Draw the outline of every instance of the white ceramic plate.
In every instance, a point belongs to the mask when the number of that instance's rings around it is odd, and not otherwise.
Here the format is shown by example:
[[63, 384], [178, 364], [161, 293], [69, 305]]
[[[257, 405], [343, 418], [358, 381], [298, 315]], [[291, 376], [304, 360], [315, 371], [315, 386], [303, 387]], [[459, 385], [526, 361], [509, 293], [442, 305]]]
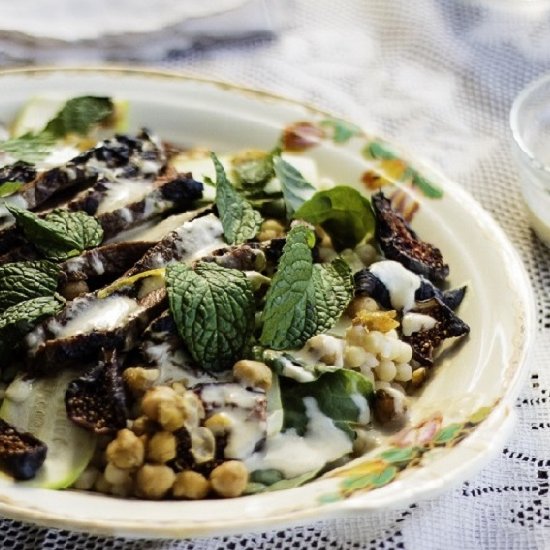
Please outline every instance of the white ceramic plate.
[[[341, 183], [374, 187], [396, 181], [408, 203], [419, 202], [412, 225], [421, 235], [441, 248], [451, 268], [450, 282], [454, 286], [468, 282], [469, 290], [459, 313], [471, 327], [471, 337], [441, 359], [434, 375], [411, 407], [411, 428], [382, 442], [381, 448], [301, 488], [233, 499], [192, 502], [123, 500], [91, 493], [32, 489], [14, 485], [0, 486], [0, 515], [48, 525], [115, 535], [165, 537], [188, 537], [266, 529], [328, 517], [363, 513], [391, 506], [399, 506], [442, 492], [470, 476], [500, 450], [514, 422], [514, 401], [520, 386], [534, 327], [534, 308], [529, 280], [515, 251], [493, 219], [460, 187], [427, 167], [387, 153], [388, 147], [373, 137], [318, 110], [290, 100], [225, 84], [172, 74], [119, 69], [34, 69], [6, 72], [0, 75], [0, 120], [9, 120], [28, 97], [50, 91], [71, 96], [84, 93], [105, 94], [130, 100], [130, 131], [146, 124], [166, 139], [223, 152], [252, 147], [270, 149], [286, 127], [300, 121], [297, 128], [316, 137], [314, 145], [303, 152], [317, 159], [321, 173]], [[376, 159], [364, 151], [376, 152]]]

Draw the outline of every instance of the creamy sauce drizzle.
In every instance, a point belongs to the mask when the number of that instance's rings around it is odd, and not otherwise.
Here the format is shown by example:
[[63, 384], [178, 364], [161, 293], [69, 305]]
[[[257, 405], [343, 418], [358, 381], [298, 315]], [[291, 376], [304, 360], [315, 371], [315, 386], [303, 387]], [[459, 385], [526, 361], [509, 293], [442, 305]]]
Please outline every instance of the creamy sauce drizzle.
[[404, 336], [411, 336], [413, 333], [421, 331], [429, 330], [435, 327], [437, 320], [430, 316], [423, 314], [412, 312], [404, 314], [402, 321], [402, 331]]
[[124, 322], [141, 308], [136, 301], [124, 296], [113, 295], [101, 300], [97, 299], [80, 304], [77, 304], [66, 324], [56, 323], [50, 323], [49, 328], [58, 338], [65, 338], [79, 334], [87, 333], [96, 330], [112, 330]]
[[398, 262], [390, 260], [385, 260], [371, 264], [369, 270], [384, 284], [390, 295], [390, 300], [392, 305], [395, 309], [407, 311], [413, 307], [415, 302], [415, 292], [420, 286], [421, 282], [420, 277], [408, 270]]
[[154, 183], [150, 180], [142, 180], [120, 179], [113, 182], [109, 182], [105, 184], [108, 188], [98, 207], [97, 214], [102, 214], [122, 208], [129, 204], [140, 201], [148, 193], [154, 189]]
[[309, 422], [305, 436], [298, 435], [294, 429], [279, 433], [266, 441], [265, 448], [260, 452], [255, 453], [244, 462], [250, 471], [261, 469], [275, 469], [281, 471], [287, 479], [321, 468], [327, 463], [335, 460], [351, 452], [352, 448], [352, 441], [343, 431], [336, 427], [331, 419], [320, 412], [316, 400], [308, 396], [304, 401]]

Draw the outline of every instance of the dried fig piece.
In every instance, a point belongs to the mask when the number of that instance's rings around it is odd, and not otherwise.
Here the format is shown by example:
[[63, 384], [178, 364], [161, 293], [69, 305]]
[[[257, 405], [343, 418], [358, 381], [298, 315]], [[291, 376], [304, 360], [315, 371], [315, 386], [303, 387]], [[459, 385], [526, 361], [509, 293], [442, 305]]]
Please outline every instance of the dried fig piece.
[[466, 293], [467, 286], [460, 287], [443, 291], [438, 288], [429, 280], [422, 277], [420, 286], [415, 293], [415, 300], [418, 302], [428, 300], [435, 297], [439, 299], [448, 307], [454, 311], [461, 303]]
[[367, 296], [376, 300], [381, 307], [387, 309], [392, 309], [390, 295], [386, 287], [379, 278], [370, 272], [368, 268], [363, 268], [354, 275], [355, 296]]
[[434, 352], [446, 338], [459, 337], [468, 334], [470, 330], [469, 326], [463, 321], [447, 306], [440, 299], [435, 298], [421, 302], [417, 302], [416, 307], [408, 313], [417, 313], [430, 317], [435, 320], [434, 327], [417, 331], [409, 335], [403, 335], [402, 340], [410, 344], [413, 350], [413, 359], [423, 366], [433, 367], [433, 356]]
[[104, 359], [82, 376], [69, 383], [65, 399], [67, 415], [74, 423], [90, 431], [100, 434], [114, 433], [118, 430], [126, 427], [128, 416], [127, 398], [124, 386], [116, 350], [103, 351]]
[[398, 261], [406, 268], [435, 282], [441, 282], [448, 276], [449, 266], [444, 261], [440, 250], [432, 244], [421, 240], [399, 213], [392, 208], [390, 201], [380, 192], [372, 196], [372, 205], [377, 219], [376, 236], [378, 242], [387, 259]]
[[13, 426], [1, 419], [0, 420], [0, 463], [5, 470], [16, 479], [25, 480], [33, 478], [36, 474], [37, 470], [41, 467], [45, 460], [47, 452], [47, 445], [28, 432], [20, 432]]

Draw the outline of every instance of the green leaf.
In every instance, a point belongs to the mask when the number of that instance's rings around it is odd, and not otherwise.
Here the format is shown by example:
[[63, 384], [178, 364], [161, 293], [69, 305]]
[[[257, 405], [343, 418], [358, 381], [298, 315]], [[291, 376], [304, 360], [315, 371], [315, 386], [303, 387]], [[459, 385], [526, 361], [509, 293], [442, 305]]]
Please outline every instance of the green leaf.
[[240, 186], [245, 190], [254, 191], [259, 189], [263, 189], [266, 183], [274, 177], [273, 158], [274, 154], [279, 152], [277, 150], [273, 153], [254, 151], [249, 151], [239, 155], [233, 156], [232, 161], [233, 171]]
[[10, 196], [17, 192], [24, 185], [23, 182], [13, 181], [6, 181], [0, 185], [0, 198], [2, 198]]
[[281, 378], [281, 395], [284, 412], [284, 429], [294, 428], [299, 435], [304, 435], [307, 430], [308, 419], [303, 399], [307, 397], [313, 397], [322, 413], [331, 418], [336, 426], [344, 431], [352, 438], [354, 433], [351, 426], [359, 421], [361, 410], [357, 404], [356, 400], [358, 396], [369, 399], [373, 392], [373, 384], [360, 373], [347, 369], [340, 369], [334, 372], [327, 372], [314, 381], [307, 383], [299, 383], [286, 378]]
[[340, 144], [348, 142], [351, 138], [360, 134], [362, 130], [358, 126], [349, 122], [339, 119], [327, 119], [320, 122], [321, 126], [329, 127], [333, 130], [332, 138], [335, 143]]
[[293, 218], [304, 220], [315, 225], [320, 225], [330, 236], [336, 250], [341, 250], [345, 248], [352, 248], [368, 235], [374, 232], [375, 226], [375, 217], [369, 200], [356, 190], [347, 186], [337, 186], [328, 190], [317, 192], [294, 213]]
[[343, 367], [330, 366], [323, 364], [310, 364], [305, 361], [298, 358], [289, 352], [266, 349], [262, 351], [258, 359], [268, 365], [276, 374], [290, 378], [298, 382], [305, 383], [313, 381], [317, 379], [323, 374], [327, 372], [333, 372]]
[[387, 484], [394, 479], [397, 474], [397, 468], [394, 466], [389, 466], [380, 472], [373, 472], [373, 473], [360, 476], [355, 476], [347, 478], [343, 481], [341, 487], [345, 490], [351, 491], [363, 489], [372, 489], [381, 487]]
[[56, 292], [60, 270], [57, 264], [44, 260], [42, 261], [34, 261], [10, 263], [0, 266], [0, 309], [4, 309], [21, 302], [34, 298], [45, 296], [51, 296]]
[[341, 258], [337, 258], [329, 264], [315, 264], [313, 268], [312, 279], [312, 283], [314, 287], [314, 303], [312, 307], [316, 314], [316, 325], [315, 332], [318, 333], [324, 332], [332, 328], [347, 307], [354, 294], [354, 284], [351, 270], [347, 263]]
[[42, 132], [58, 138], [62, 138], [71, 133], [75, 133], [84, 137], [89, 132], [92, 126], [105, 121], [114, 114], [114, 105], [111, 99], [107, 97], [81, 96], [68, 100], [63, 107], [52, 120], [49, 121]]
[[443, 197], [443, 191], [437, 187], [417, 172], [413, 171], [412, 183], [414, 187], [418, 187], [425, 196], [429, 198], [436, 199]]
[[262, 317], [263, 325], [260, 341], [263, 346], [276, 350], [299, 348], [311, 337], [332, 327], [344, 311], [353, 296], [353, 282], [350, 269], [344, 261], [339, 259], [328, 265], [313, 264], [311, 249], [315, 238], [313, 231], [305, 226], [299, 225], [292, 228], [288, 234], [278, 268], [266, 297], [266, 303]]
[[55, 143], [55, 139], [49, 134], [39, 134], [27, 133], [19, 137], [0, 142], [0, 151], [7, 153], [19, 160], [34, 164], [42, 160], [50, 154], [51, 150]]
[[227, 178], [223, 166], [214, 153], [210, 153], [215, 166], [216, 172], [216, 194], [215, 203], [218, 210], [224, 231], [225, 240], [230, 244], [241, 244], [250, 239], [254, 238], [260, 228], [262, 221], [261, 215], [256, 211], [252, 207], [248, 202], [239, 195]]
[[6, 207], [15, 218], [18, 225], [22, 230], [26, 238], [31, 242], [48, 258], [60, 260], [77, 255], [86, 249], [99, 245], [103, 238], [103, 229], [96, 219], [82, 211], [72, 212], [61, 210], [54, 210], [42, 218], [31, 212], [6, 203]]
[[270, 468], [270, 469], [257, 470], [253, 471], [250, 475], [250, 481], [256, 483], [260, 483], [265, 486], [269, 486], [279, 482], [285, 478], [282, 472], [278, 470]]
[[18, 343], [18, 338], [32, 330], [36, 324], [44, 318], [55, 314], [61, 310], [64, 304], [64, 300], [58, 296], [43, 296], [21, 302], [11, 306], [4, 310], [0, 315], [0, 343], [4, 349], [8, 346], [12, 346]]
[[287, 210], [287, 216], [290, 218], [293, 214], [305, 201], [309, 200], [316, 190], [314, 186], [304, 178], [300, 172], [289, 163], [283, 160], [281, 156], [274, 156], [273, 163], [275, 174], [280, 183]]
[[287, 235], [286, 243], [278, 267], [266, 296], [266, 303], [262, 317], [263, 325], [260, 341], [265, 346], [274, 349], [282, 349], [300, 347], [307, 338], [308, 327], [308, 305], [313, 290], [310, 283], [313, 271], [313, 263], [311, 249], [316, 241], [313, 231], [304, 225], [299, 225], [292, 228]]
[[231, 367], [236, 360], [242, 357], [243, 351], [252, 333], [254, 325], [255, 301], [251, 286], [245, 274], [236, 270], [223, 268], [214, 263], [198, 262], [194, 270], [182, 263], [170, 264], [166, 269], [166, 284], [170, 308], [180, 334], [194, 360], [206, 370], [213, 371], [220, 371]]

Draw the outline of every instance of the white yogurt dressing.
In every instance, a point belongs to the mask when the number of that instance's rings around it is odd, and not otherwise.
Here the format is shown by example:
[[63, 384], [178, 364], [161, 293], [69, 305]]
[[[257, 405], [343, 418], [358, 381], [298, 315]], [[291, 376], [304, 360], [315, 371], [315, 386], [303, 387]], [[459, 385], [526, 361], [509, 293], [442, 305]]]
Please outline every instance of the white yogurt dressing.
[[87, 333], [96, 330], [111, 330], [120, 325], [132, 315], [136, 313], [141, 308], [137, 302], [125, 296], [112, 295], [104, 299], [97, 299], [93, 301], [75, 305], [74, 311], [71, 315], [66, 324], [55, 323], [51, 323], [49, 327], [56, 337], [61, 338], [65, 338], [79, 334]]
[[154, 182], [150, 180], [119, 179], [115, 181], [104, 184], [108, 189], [104, 196], [100, 202], [97, 212], [98, 215], [113, 211], [124, 207], [129, 204], [142, 200], [146, 194], [153, 190]]
[[398, 262], [390, 260], [385, 260], [371, 264], [370, 270], [384, 285], [389, 292], [391, 304], [395, 309], [407, 311], [413, 307], [415, 303], [415, 292], [420, 287], [421, 281], [419, 276], [408, 270]]
[[207, 408], [214, 412], [224, 414], [229, 424], [229, 431], [226, 445], [224, 449], [224, 457], [234, 459], [244, 459], [252, 455], [257, 445], [266, 435], [267, 424], [265, 418], [261, 419], [260, 401], [264, 395], [249, 390], [235, 383], [215, 384], [204, 386], [201, 391], [201, 398]]
[[312, 397], [306, 397], [304, 401], [309, 422], [305, 436], [298, 435], [294, 429], [279, 433], [266, 441], [265, 448], [260, 452], [255, 453], [244, 462], [250, 471], [262, 469], [275, 469], [281, 471], [287, 479], [318, 469], [352, 451], [352, 441], [343, 431], [336, 427], [331, 419], [320, 412], [316, 400]]
[[438, 321], [436, 319], [428, 315], [412, 312], [404, 314], [402, 321], [402, 331], [404, 336], [411, 336], [413, 333], [433, 329]]

